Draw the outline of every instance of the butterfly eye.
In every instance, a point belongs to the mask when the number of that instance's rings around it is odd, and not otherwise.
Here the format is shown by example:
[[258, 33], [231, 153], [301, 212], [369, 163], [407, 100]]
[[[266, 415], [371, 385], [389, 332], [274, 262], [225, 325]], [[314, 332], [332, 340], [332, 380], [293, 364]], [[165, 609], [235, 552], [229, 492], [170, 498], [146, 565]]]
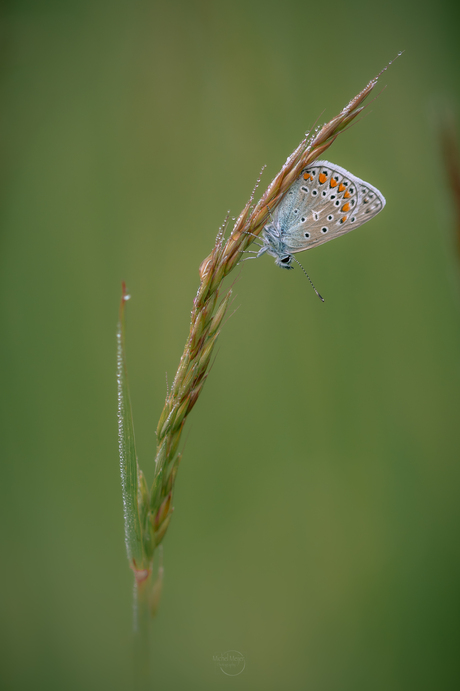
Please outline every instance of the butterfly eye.
[[321, 230], [322, 233], [324, 234], [328, 232], [328, 228], [326, 227], [322, 227]]
[[332, 221], [333, 220], [333, 216], [331, 215], [330, 214], [327, 218], [328, 221]]
[[283, 257], [280, 261], [285, 264], [289, 263], [291, 258], [290, 257], [288, 254], [287, 256]]

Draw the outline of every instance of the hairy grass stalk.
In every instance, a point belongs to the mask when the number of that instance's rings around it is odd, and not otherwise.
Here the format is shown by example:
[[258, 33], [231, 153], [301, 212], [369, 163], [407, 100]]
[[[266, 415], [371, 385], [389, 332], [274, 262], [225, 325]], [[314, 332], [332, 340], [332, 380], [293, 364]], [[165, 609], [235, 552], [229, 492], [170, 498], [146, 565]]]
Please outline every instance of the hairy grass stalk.
[[[138, 606], [153, 614], [158, 605], [163, 571], [162, 565], [154, 575], [153, 562], [155, 552], [164, 538], [170, 524], [173, 511], [174, 486], [181, 458], [178, 448], [187, 418], [198, 400], [207, 379], [214, 350], [231, 299], [232, 289], [225, 291], [222, 286], [224, 280], [241, 260], [242, 254], [262, 230], [269, 216], [304, 168], [323, 154], [363, 109], [363, 103], [376, 86], [380, 73], [335, 117], [312, 135], [307, 135], [291, 155], [262, 195], [258, 202], [254, 204], [255, 190], [237, 219], [228, 238], [224, 239], [224, 229], [220, 230], [212, 250], [200, 266], [200, 284], [193, 304], [189, 335], [175, 376], [167, 396], [157, 427], [157, 447], [153, 485], [149, 488], [137, 462], [126, 372], [124, 341], [124, 305], [128, 297], [124, 288], [118, 333], [118, 375], [120, 460], [122, 476], [127, 548], [130, 564], [135, 576]], [[138, 612], [138, 621], [145, 621], [145, 612]]]

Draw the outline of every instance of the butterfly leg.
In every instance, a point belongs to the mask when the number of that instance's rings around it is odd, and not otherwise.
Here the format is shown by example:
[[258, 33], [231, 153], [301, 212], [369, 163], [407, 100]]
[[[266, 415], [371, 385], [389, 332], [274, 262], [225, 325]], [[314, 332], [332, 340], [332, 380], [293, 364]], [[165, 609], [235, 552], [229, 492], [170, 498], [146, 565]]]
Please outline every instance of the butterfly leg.
[[267, 204], [267, 207], [271, 220], [274, 225], [275, 222], [270, 208]]
[[[243, 231], [245, 235], [246, 234], [251, 235], [253, 237], [259, 240], [260, 242], [261, 238], [257, 235], [255, 235], [255, 234], [248, 231]], [[264, 245], [258, 245], [262, 247]]]

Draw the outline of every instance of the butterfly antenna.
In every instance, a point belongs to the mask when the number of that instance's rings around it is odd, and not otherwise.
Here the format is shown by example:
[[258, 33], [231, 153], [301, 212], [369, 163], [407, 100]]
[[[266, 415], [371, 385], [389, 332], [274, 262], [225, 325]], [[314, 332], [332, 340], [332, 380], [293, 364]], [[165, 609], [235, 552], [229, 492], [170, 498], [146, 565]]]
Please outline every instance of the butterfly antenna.
[[324, 299], [317, 290], [313, 283], [308, 274], [304, 268], [298, 260], [293, 257], [292, 258], [301, 268], [304, 273], [308, 279], [316, 294], [322, 302], [326, 301]]

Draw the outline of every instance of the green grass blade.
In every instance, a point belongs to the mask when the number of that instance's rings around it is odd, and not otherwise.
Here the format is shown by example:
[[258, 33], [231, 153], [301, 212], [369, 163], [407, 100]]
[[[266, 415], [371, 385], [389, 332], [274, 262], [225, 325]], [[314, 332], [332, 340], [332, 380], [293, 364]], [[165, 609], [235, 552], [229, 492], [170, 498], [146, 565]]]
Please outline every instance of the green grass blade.
[[128, 558], [135, 570], [145, 568], [142, 541], [142, 531], [139, 511], [138, 494], [138, 483], [139, 469], [135, 446], [135, 441], [127, 374], [125, 350], [125, 321], [124, 316], [125, 304], [129, 297], [126, 293], [125, 283], [123, 283], [120, 317], [117, 330], [117, 382], [118, 404], [118, 434], [120, 466], [124, 512], [125, 540]]

